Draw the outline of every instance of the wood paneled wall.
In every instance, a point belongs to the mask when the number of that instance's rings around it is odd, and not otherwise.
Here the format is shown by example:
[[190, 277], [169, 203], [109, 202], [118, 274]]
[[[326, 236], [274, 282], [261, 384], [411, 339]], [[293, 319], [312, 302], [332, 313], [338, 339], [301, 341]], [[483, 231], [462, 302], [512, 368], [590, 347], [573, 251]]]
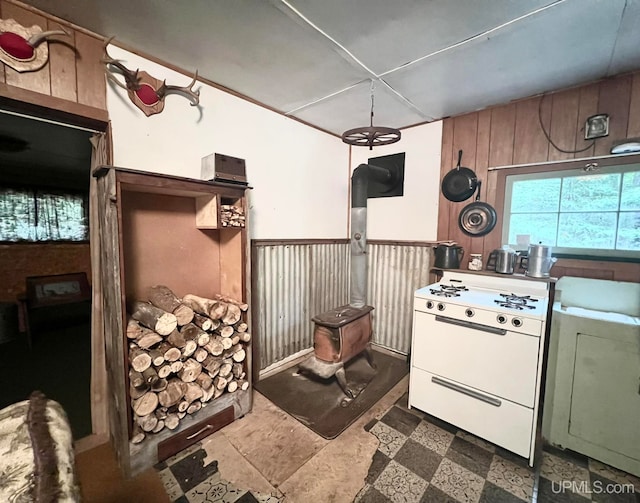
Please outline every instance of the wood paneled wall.
[[[492, 232], [482, 237], [468, 237], [458, 227], [458, 214], [472, 199], [458, 203], [450, 202], [440, 194], [438, 221], [438, 240], [454, 240], [465, 248], [465, 268], [469, 253], [482, 253], [486, 264], [490, 251], [501, 246], [502, 219], [504, 194], [498, 193], [497, 172], [487, 171], [489, 167], [534, 163], [595, 156], [608, 155], [613, 143], [627, 138], [640, 137], [640, 71], [599, 81], [582, 86], [530, 98], [447, 119], [443, 123], [442, 155], [440, 181], [456, 164], [458, 151], [463, 150], [462, 165], [473, 169], [482, 183], [481, 200], [495, 206], [498, 214], [498, 223]], [[551, 271], [554, 276], [569, 275], [631, 281], [638, 281], [640, 277], [640, 264], [615, 262], [560, 259]], [[554, 143], [564, 150], [578, 150], [586, 147], [592, 142], [584, 140], [584, 124], [587, 118], [597, 113], [608, 113], [610, 117], [609, 136], [595, 140], [595, 145], [580, 153], [571, 154], [560, 152], [548, 142], [540, 126], [541, 120]]]
[[13, 19], [25, 27], [37, 25], [45, 31], [60, 29], [61, 25], [71, 36], [53, 36], [54, 42], [49, 41], [49, 60], [42, 69], [32, 72], [17, 72], [0, 62], [0, 97], [6, 98], [101, 121], [106, 123], [108, 118], [106, 111], [106, 84], [103, 64], [101, 64], [103, 39], [55, 18], [51, 17], [27, 5], [10, 0], [0, 0], [0, 19]]

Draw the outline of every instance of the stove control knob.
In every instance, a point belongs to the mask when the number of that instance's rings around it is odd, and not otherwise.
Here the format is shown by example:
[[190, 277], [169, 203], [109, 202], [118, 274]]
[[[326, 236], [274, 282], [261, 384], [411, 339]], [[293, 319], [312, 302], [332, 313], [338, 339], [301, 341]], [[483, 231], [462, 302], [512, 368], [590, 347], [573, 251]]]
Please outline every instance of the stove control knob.
[[428, 301], [426, 302], [426, 306], [428, 309], [432, 309], [434, 306], [434, 305], [433, 301]]
[[523, 320], [520, 318], [514, 318], [512, 321], [513, 326], [517, 327], [521, 327], [523, 323]]
[[503, 324], [507, 322], [507, 318], [505, 315], [501, 314], [500, 313], [497, 317], [497, 319], [498, 323]]
[[444, 311], [445, 309], [445, 305], [441, 303], [438, 303], [437, 308], [440, 311]]
[[465, 315], [468, 317], [473, 317], [475, 314], [474, 310], [470, 308], [467, 308], [465, 311]]

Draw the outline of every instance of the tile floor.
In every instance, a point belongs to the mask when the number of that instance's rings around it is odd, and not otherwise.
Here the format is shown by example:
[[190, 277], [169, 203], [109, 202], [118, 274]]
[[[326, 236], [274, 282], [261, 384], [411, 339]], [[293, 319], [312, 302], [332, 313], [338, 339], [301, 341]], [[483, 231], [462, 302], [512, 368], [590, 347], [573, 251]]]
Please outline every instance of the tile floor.
[[[252, 413], [156, 467], [172, 502], [180, 503], [231, 502], [340, 503], [414, 502], [419, 503], [517, 503], [524, 502], [579, 503], [591, 501], [602, 503], [640, 502], [640, 479], [629, 475], [590, 459], [551, 448], [545, 450], [536, 472], [528, 466], [526, 460], [473, 436], [431, 416], [407, 408], [408, 379], [405, 378], [371, 409], [334, 440], [325, 440], [282, 411], [257, 392]], [[597, 491], [607, 487], [613, 488], [618, 494]], [[562, 489], [562, 481], [571, 482], [571, 488]]]

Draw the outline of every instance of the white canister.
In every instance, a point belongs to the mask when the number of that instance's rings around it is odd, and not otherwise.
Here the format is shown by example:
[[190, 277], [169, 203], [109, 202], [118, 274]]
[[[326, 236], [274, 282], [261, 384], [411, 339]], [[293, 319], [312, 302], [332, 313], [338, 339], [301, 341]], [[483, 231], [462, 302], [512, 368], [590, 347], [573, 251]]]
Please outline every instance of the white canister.
[[468, 269], [471, 270], [477, 271], [481, 271], [483, 267], [482, 262], [482, 254], [470, 254], [470, 260], [468, 265]]

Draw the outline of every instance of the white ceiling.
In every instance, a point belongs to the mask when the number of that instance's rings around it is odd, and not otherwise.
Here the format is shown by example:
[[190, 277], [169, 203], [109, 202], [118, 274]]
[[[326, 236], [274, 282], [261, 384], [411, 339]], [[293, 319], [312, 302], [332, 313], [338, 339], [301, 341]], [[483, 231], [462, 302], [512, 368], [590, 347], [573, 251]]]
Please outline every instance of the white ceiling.
[[[369, 124], [372, 83], [375, 97], [374, 125], [401, 128], [479, 109], [640, 68], [640, 0], [203, 0], [26, 0], [31, 5], [90, 30], [190, 72], [197, 69], [203, 77], [273, 109], [334, 134]], [[90, 156], [88, 133], [0, 113], [0, 135], [16, 136], [27, 141], [30, 148], [19, 154], [0, 152], [0, 182], [45, 181], [61, 185], [85, 184]]]
[[126, 45], [188, 71], [198, 70], [201, 76], [278, 111], [335, 134], [369, 123], [371, 83], [374, 82], [375, 110], [374, 125], [401, 128], [446, 117], [640, 68], [640, 0], [205, 0], [27, 0], [29, 4]]

